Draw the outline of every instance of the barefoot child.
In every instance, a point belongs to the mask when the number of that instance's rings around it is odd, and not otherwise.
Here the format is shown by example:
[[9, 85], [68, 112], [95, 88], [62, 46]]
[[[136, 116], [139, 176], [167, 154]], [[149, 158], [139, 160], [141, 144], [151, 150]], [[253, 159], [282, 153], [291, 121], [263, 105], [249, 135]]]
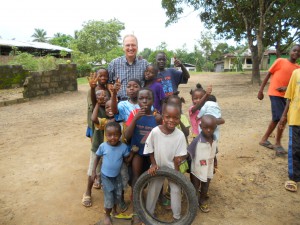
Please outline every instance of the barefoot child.
[[289, 125], [289, 135], [288, 156], [288, 171], [290, 180], [285, 182], [285, 186], [286, 190], [294, 192], [297, 191], [297, 183], [295, 182], [300, 182], [300, 69], [296, 69], [298, 70], [294, 70], [285, 94], [285, 98], [287, 99], [287, 103], [279, 123], [280, 128], [283, 129], [287, 120]]
[[144, 75], [145, 83], [145, 87], [151, 88], [150, 89], [153, 91], [154, 95], [154, 101], [153, 105], [155, 110], [157, 110], [160, 114], [162, 111], [162, 106], [163, 100], [165, 97], [165, 93], [164, 93], [162, 85], [156, 81], [158, 72], [158, 68], [152, 65], [148, 65], [146, 69]]
[[116, 205], [121, 202], [122, 190], [123, 187], [122, 182], [122, 178], [120, 172], [123, 161], [123, 159], [128, 162], [132, 159], [133, 153], [128, 151], [128, 146], [120, 141], [121, 133], [121, 126], [116, 122], [108, 122], [105, 127], [105, 134], [107, 141], [102, 143], [99, 147], [97, 151], [92, 174], [92, 179], [95, 179], [96, 175], [96, 168], [101, 156], [103, 157], [103, 160], [101, 168], [101, 178], [103, 187], [104, 197], [104, 201], [105, 215], [104, 219], [103, 224], [108, 225], [112, 225], [111, 213], [116, 214]]
[[[162, 119], [163, 117], [163, 125], [160, 125], [154, 128], [149, 135], [146, 141], [144, 152], [144, 154], [150, 154], [151, 166], [148, 173], [154, 176], [159, 167], [164, 166], [174, 169], [179, 170], [179, 164], [177, 159], [187, 154], [186, 145], [186, 140], [183, 132], [179, 130], [176, 126], [180, 123], [180, 108], [176, 105], [171, 103], [167, 103], [163, 108]], [[149, 184], [146, 202], [146, 207], [149, 212], [153, 215], [155, 208], [155, 206], [165, 179], [156, 179]], [[181, 215], [181, 190], [179, 186], [172, 182], [169, 182], [171, 190], [171, 207], [173, 214], [174, 221], [180, 219]]]
[[200, 134], [196, 137], [188, 147], [188, 151], [192, 160], [191, 167], [191, 181], [195, 188], [199, 196], [198, 201], [199, 207], [202, 212], [209, 212], [210, 210], [206, 202], [207, 200], [207, 195], [210, 181], [213, 177], [214, 163], [215, 153], [216, 155], [217, 142], [213, 133], [217, 126], [217, 121], [215, 117], [211, 115], [204, 115], [201, 120], [201, 124], [200, 125], [202, 130]]

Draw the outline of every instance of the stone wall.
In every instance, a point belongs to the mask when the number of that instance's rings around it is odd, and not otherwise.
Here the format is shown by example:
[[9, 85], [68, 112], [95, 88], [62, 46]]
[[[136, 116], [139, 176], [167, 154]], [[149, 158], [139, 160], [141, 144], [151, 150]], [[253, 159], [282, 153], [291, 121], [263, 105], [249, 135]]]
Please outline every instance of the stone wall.
[[41, 72], [30, 72], [29, 76], [26, 79], [24, 83], [24, 87], [23, 98], [30, 98], [40, 96], [48, 95], [56, 93], [60, 93], [66, 91], [77, 91], [77, 83], [76, 68], [76, 64], [60, 64], [58, 70], [54, 70]]
[[22, 66], [20, 65], [0, 65], [0, 89], [5, 89], [18, 87], [22, 87], [23, 84], [26, 78], [29, 74], [29, 72], [28, 70], [24, 70]]

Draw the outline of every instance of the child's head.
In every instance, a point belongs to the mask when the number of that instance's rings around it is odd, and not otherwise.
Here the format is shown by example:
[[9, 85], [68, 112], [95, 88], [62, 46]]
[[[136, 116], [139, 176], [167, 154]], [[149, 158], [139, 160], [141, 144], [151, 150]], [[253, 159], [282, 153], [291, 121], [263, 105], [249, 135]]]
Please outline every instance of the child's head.
[[299, 57], [300, 59], [300, 44], [297, 44], [293, 45], [293, 46], [290, 51], [290, 59], [294, 61], [296, 61]]
[[206, 100], [207, 101], [217, 102], [217, 100], [215, 96], [213, 95], [209, 95]]
[[163, 121], [163, 125], [167, 130], [172, 131], [173, 131], [180, 122], [181, 111], [178, 105], [179, 104], [170, 103], [166, 103], [163, 108], [162, 117]]
[[128, 81], [126, 89], [127, 95], [130, 99], [133, 99], [137, 97], [137, 94], [141, 87], [141, 83], [138, 79], [132, 78], [133, 79], [129, 79], [129, 81]]
[[115, 122], [108, 122], [105, 127], [105, 135], [107, 139], [107, 142], [112, 146], [114, 146], [118, 144], [121, 136], [121, 127], [119, 123]]
[[192, 99], [193, 105], [195, 105], [200, 102], [201, 99], [205, 94], [206, 93], [204, 89], [203, 89], [201, 84], [199, 82], [196, 86], [196, 89], [190, 91], [190, 92]]
[[179, 106], [180, 109], [180, 113], [182, 113], [182, 103], [185, 103], [185, 99], [182, 97], [177, 96], [179, 95], [173, 95], [175, 94], [171, 95], [166, 98], [165, 99], [165, 103], [171, 103]]
[[144, 87], [138, 91], [138, 97], [137, 97], [140, 108], [146, 110], [146, 112], [150, 113], [151, 112], [151, 108], [153, 104], [154, 99], [154, 95], [152, 90], [148, 88]]
[[108, 100], [105, 104], [105, 112], [107, 117], [109, 118], [113, 118], [114, 116], [114, 115], [111, 108], [112, 101], [110, 100]]
[[108, 90], [97, 90], [96, 93], [96, 97], [97, 101], [100, 105], [101, 106], [105, 106], [105, 104], [110, 98], [110, 94]]
[[201, 117], [201, 122], [200, 126], [202, 130], [204, 137], [208, 138], [212, 138], [213, 136], [213, 134], [217, 126], [217, 121], [215, 117], [211, 115], [205, 115]]
[[101, 85], [103, 85], [107, 84], [108, 80], [109, 77], [108, 72], [105, 68], [100, 68], [97, 72], [98, 79], [98, 83]]
[[156, 78], [158, 72], [158, 68], [155, 66], [151, 64], [149, 65], [148, 65], [144, 73], [144, 78], [147, 82], [148, 81], [152, 80]]
[[164, 69], [166, 65], [167, 58], [165, 52], [158, 52], [156, 56], [156, 63], [159, 70], [164, 70]]

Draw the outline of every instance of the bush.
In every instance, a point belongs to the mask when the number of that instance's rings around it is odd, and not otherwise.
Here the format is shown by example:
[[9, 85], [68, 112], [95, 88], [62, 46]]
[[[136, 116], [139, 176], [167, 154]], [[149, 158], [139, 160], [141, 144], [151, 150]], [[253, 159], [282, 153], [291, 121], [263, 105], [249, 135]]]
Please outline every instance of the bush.
[[13, 60], [8, 63], [11, 65], [22, 65], [24, 69], [31, 71], [37, 71], [38, 69], [38, 62], [34, 57], [34, 56], [28, 53], [22, 53], [18, 55], [13, 59]]
[[92, 66], [89, 64], [80, 64], [82, 65], [77, 65], [77, 77], [80, 77], [89, 76], [89, 75], [92, 70]]

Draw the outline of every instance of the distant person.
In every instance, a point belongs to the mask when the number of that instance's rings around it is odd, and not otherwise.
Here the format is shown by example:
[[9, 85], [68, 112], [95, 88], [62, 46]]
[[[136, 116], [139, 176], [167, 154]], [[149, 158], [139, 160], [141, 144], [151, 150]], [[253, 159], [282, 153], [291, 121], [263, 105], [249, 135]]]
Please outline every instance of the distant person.
[[158, 52], [156, 56], [156, 63], [158, 67], [159, 71], [157, 78], [157, 81], [161, 83], [166, 96], [169, 96], [173, 94], [173, 93], [177, 93], [179, 84], [185, 84], [189, 81], [188, 80], [190, 77], [189, 73], [185, 67], [181, 62], [181, 61], [174, 57], [174, 63], [175, 67], [180, 67], [181, 71], [171, 68], [166, 69], [166, 64], [167, 58], [165, 53], [163, 52]]
[[286, 91], [285, 96], [287, 100], [286, 106], [279, 123], [279, 127], [283, 130], [287, 120], [289, 125], [289, 134], [288, 155], [288, 172], [290, 180], [285, 182], [285, 189], [293, 192], [297, 191], [297, 183], [295, 182], [300, 182], [300, 69], [296, 69], [293, 73]]
[[144, 75], [145, 83], [145, 87], [146, 87], [150, 88], [153, 92], [154, 96], [154, 101], [153, 105], [155, 110], [156, 110], [160, 113], [162, 112], [162, 108], [163, 100], [165, 97], [165, 93], [164, 93], [162, 85], [158, 82], [157, 81], [158, 68], [157, 67], [153, 65], [149, 65], [145, 71]]
[[201, 130], [200, 134], [196, 137], [188, 147], [188, 152], [192, 160], [191, 167], [191, 181], [195, 188], [198, 195], [198, 201], [199, 207], [202, 212], [206, 213], [210, 211], [210, 209], [207, 203], [207, 196], [210, 182], [213, 177], [214, 167], [214, 160], [216, 153], [217, 145], [217, 141], [214, 135], [214, 132], [217, 126], [217, 121], [215, 117], [211, 115], [204, 115], [201, 120], [201, 125], [200, 123]]
[[286, 154], [285, 150], [281, 144], [281, 140], [283, 129], [279, 129], [277, 126], [277, 133], [275, 139], [275, 145], [271, 144], [268, 139], [269, 137], [275, 129], [281, 117], [285, 107], [286, 101], [284, 97], [286, 89], [293, 71], [300, 67], [295, 61], [300, 57], [300, 45], [294, 45], [291, 49], [289, 59], [278, 58], [270, 68], [268, 73], [262, 83], [257, 97], [261, 101], [264, 97], [263, 91], [270, 77], [271, 79], [269, 87], [268, 92], [271, 103], [272, 119], [265, 133], [258, 144], [267, 148], [276, 150], [276, 155], [279, 156]]
[[125, 100], [129, 99], [126, 93], [126, 89], [129, 79], [135, 78], [140, 81], [143, 86], [144, 72], [148, 64], [148, 62], [144, 59], [140, 59], [137, 57], [138, 47], [138, 42], [137, 37], [132, 34], [125, 35], [123, 39], [123, 48], [125, 55], [117, 58], [111, 61], [108, 67], [109, 77], [109, 83], [113, 83], [119, 78], [121, 84], [121, 88], [117, 96], [119, 101]]
[[104, 197], [104, 202], [105, 214], [103, 224], [112, 224], [111, 215], [117, 214], [116, 206], [121, 202], [122, 190], [123, 190], [122, 179], [121, 173], [120, 173], [123, 161], [123, 158], [126, 162], [130, 162], [134, 153], [128, 150], [128, 146], [120, 141], [121, 133], [122, 135], [121, 126], [116, 122], [108, 122], [105, 127], [105, 134], [107, 141], [102, 143], [99, 147], [96, 153], [92, 175], [92, 179], [95, 179], [97, 177], [96, 172], [96, 167], [100, 161], [100, 157], [103, 157], [103, 160], [101, 168], [101, 179], [103, 187]]

